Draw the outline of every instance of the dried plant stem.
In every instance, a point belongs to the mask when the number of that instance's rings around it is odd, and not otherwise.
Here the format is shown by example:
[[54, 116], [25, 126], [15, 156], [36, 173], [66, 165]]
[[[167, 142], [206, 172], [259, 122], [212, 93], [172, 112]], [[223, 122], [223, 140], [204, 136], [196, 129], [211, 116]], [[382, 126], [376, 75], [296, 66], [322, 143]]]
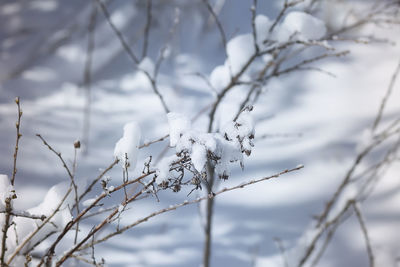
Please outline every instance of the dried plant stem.
[[[134, 62], [136, 68], [139, 63], [140, 63], [139, 60], [134, 53], [128, 44], [125, 40], [122, 33], [121, 33], [113, 22], [112, 22], [110, 14], [102, 0], [96, 0], [105, 16], [108, 23], [111, 27], [114, 32], [117, 36], [123, 48], [126, 52], [131, 60]], [[165, 112], [168, 113], [170, 111], [161, 93], [160, 92], [156, 82], [155, 78], [153, 78], [154, 73], [152, 74], [143, 69], [139, 69], [148, 79], [151, 85], [153, 91], [158, 97], [162, 105]]]
[[17, 170], [17, 159], [19, 147], [19, 141], [22, 136], [22, 135], [20, 132], [20, 128], [21, 118], [23, 113], [22, 113], [20, 105], [20, 100], [18, 96], [15, 100], [15, 102], [17, 105], [18, 113], [16, 125], [16, 132], [17, 130], [16, 137], [16, 141], [14, 153], [13, 158], [13, 169], [11, 181], [11, 185], [14, 186], [15, 178]]
[[45, 219], [36, 229], [36, 230], [29, 234], [24, 240], [15, 250], [13, 253], [9, 258], [7, 264], [10, 265], [12, 261], [29, 242], [33, 237], [35, 237], [38, 232], [48, 223], [49, 223], [52, 218], [59, 212], [61, 207], [64, 203], [69, 194], [71, 193], [72, 189], [72, 185], [71, 185], [56, 208], [52, 213], [52, 214]]
[[150, 28], [151, 24], [152, 16], [152, 0], [147, 0], [146, 3], [147, 3], [146, 10], [146, 22], [144, 32], [143, 44], [142, 53], [142, 59], [146, 57], [148, 48], [148, 44]]
[[[0, 251], [0, 267], [6, 266], [5, 261], [5, 254], [7, 250], [7, 244], [6, 246], [7, 236], [7, 232], [11, 225], [11, 217], [13, 213], [12, 206], [12, 199], [16, 197], [15, 192], [8, 192], [8, 194], [4, 200], [5, 204], [5, 211], [4, 224], [2, 228], [1, 253]], [[15, 178], [17, 170], [17, 161], [19, 146], [19, 141], [22, 136], [20, 132], [20, 126], [22, 114], [23, 114], [21, 110], [19, 96], [14, 100], [17, 105], [17, 111], [18, 113], [16, 125], [16, 141], [13, 158], [13, 169], [11, 181], [11, 185], [14, 186]]]
[[[206, 198], [206, 217], [204, 229], [205, 238], [204, 242], [203, 251], [203, 267], [209, 267], [210, 263], [211, 255], [212, 233], [212, 222], [214, 210], [213, 211], [214, 205], [214, 198]], [[208, 195], [214, 195], [213, 190], [214, 183], [215, 179], [215, 174], [214, 169], [211, 164], [210, 159], [207, 162], [207, 175], [208, 179], [206, 181], [206, 187]]]
[[[107, 224], [112, 221], [113, 217], [119, 213], [119, 207], [117, 207], [108, 215], [106, 219], [105, 219], [91, 230], [88, 235], [84, 238], [77, 244], [75, 245], [61, 257], [61, 259], [57, 261], [55, 265], [56, 267], [60, 266], [76, 251], [101, 229]], [[121, 205], [125, 207], [127, 205], [131, 202], [133, 201], [144, 192], [149, 187], [155, 182], [155, 178], [153, 178], [153, 180], [149, 183], [140, 191], [131, 197], [127, 199], [125, 199]], [[93, 246], [95, 242], [91, 242], [91, 246]], [[140, 180], [136, 179], [138, 183]], [[125, 182], [123, 188], [125, 188]]]
[[59, 158], [63, 165], [63, 166], [66, 170], [68, 175], [72, 182], [74, 182], [74, 177], [71, 171], [67, 165], [60, 152], [58, 152], [50, 145], [47, 142], [40, 134], [36, 134], [36, 136], [40, 138], [45, 146], [47, 146], [49, 150], [50, 150]]
[[139, 60], [132, 50], [131, 51], [130, 47], [127, 42], [123, 36], [123, 35], [112, 21], [111, 18], [111, 16], [107, 8], [103, 2], [102, 0], [96, 0], [96, 1], [100, 7], [108, 23], [116, 35], [124, 49], [128, 54], [131, 59], [137, 64], [139, 64]]
[[301, 259], [300, 260], [298, 266], [299, 267], [303, 266], [305, 263], [309, 258], [316, 247], [316, 245], [322, 235], [328, 228], [337, 224], [345, 213], [346, 213], [353, 204], [355, 200], [348, 200], [346, 204], [343, 208], [334, 218], [329, 221], [327, 221], [323, 224], [321, 224], [318, 228], [319, 230], [314, 237], [306, 249], [305, 253]]
[[269, 31], [271, 34], [277, 25], [281, 20], [283, 16], [289, 8], [298, 4], [304, 1], [305, 0], [295, 0], [291, 2], [288, 1], [290, 0], [284, 0], [284, 5], [274, 22], [271, 26], [269, 30]]
[[[154, 171], [151, 172], [147, 173], [140, 176], [133, 180], [130, 180], [116, 187], [108, 192], [104, 192], [93, 201], [87, 208], [82, 211], [71, 221], [65, 226], [63, 230], [57, 238], [52, 244], [42, 258], [38, 266], [42, 266], [45, 260], [45, 257], [48, 257], [47, 263], [53, 254], [57, 245], [77, 222], [79, 222], [83, 217], [89, 211], [93, 208], [103, 199], [113, 193], [122, 189], [126, 186], [130, 184], [133, 184], [138, 182], [142, 179], [152, 174], [154, 174]], [[142, 194], [141, 190], [138, 194]], [[78, 246], [79, 244], [75, 245]]]
[[3, 267], [7, 266], [5, 263], [5, 254], [7, 250], [6, 242], [7, 238], [7, 232], [10, 226], [10, 222], [12, 209], [11, 202], [11, 197], [7, 197], [5, 200], [5, 211], [6, 211], [5, 215], [4, 224], [2, 230], [3, 234], [2, 235], [2, 240], [1, 245], [2, 245], [1, 249], [0, 262], [0, 266]]
[[147, 147], [155, 143], [161, 142], [165, 140], [165, 139], [169, 137], [169, 134], [166, 135], [158, 139], [147, 142], [143, 144], [138, 147], [140, 149]]
[[274, 240], [279, 251], [282, 257], [282, 260], [284, 264], [284, 267], [289, 267], [288, 260], [286, 254], [286, 250], [284, 245], [281, 239], [276, 237], [275, 236]]
[[92, 189], [97, 182], [103, 178], [105, 174], [109, 172], [114, 166], [118, 164], [119, 160], [117, 159], [115, 159], [99, 176], [95, 178], [92, 182], [87, 188], [79, 197], [79, 201], [81, 201]]
[[[214, 198], [217, 196], [226, 192], [237, 190], [255, 184], [268, 180], [276, 178], [289, 173], [297, 171], [305, 167], [301, 165], [294, 168], [285, 170], [270, 176], [264, 177], [259, 179], [253, 180], [246, 182], [240, 184], [229, 188], [224, 188], [212, 194], [208, 194], [207, 196], [197, 198], [193, 200], [187, 201], [187, 200], [181, 203], [160, 210], [152, 213], [126, 226], [119, 229], [119, 230], [107, 235], [104, 237], [95, 241], [94, 240], [94, 244], [98, 244], [103, 242], [107, 240], [112, 237], [122, 233], [129, 229], [130, 229], [142, 223], [147, 221], [152, 218], [159, 215], [170, 211], [175, 210], [181, 207], [193, 204], [198, 203], [205, 200]], [[79, 250], [83, 250], [90, 247], [90, 244], [86, 244], [79, 248]]]
[[203, 0], [203, 2], [206, 6], [211, 16], [214, 20], [216, 24], [220, 34], [222, 43], [225, 51], [226, 53], [227, 40], [225, 32], [223, 27], [217, 15], [214, 11], [213, 7], [211, 5], [208, 0]]
[[367, 249], [367, 252], [369, 260], [369, 265], [370, 267], [374, 267], [375, 265], [374, 255], [372, 249], [369, 236], [368, 231], [366, 226], [362, 215], [360, 210], [357, 206], [357, 203], [353, 203], [353, 208], [355, 212], [357, 218], [359, 222], [362, 232], [364, 236]]
[[[17, 211], [13, 210], [10, 213], [10, 215], [17, 217], [20, 217], [32, 219], [38, 219], [42, 220], [46, 219], [46, 216], [44, 215], [34, 215], [24, 211], [22, 212]], [[4, 210], [0, 210], [0, 213], [5, 213], [8, 211]]]
[[395, 71], [392, 75], [390, 82], [385, 95], [381, 102], [377, 115], [373, 124], [372, 130], [374, 133], [381, 120], [383, 113], [384, 109], [389, 98], [392, 92], [398, 75], [400, 71], [400, 59], [399, 61]]

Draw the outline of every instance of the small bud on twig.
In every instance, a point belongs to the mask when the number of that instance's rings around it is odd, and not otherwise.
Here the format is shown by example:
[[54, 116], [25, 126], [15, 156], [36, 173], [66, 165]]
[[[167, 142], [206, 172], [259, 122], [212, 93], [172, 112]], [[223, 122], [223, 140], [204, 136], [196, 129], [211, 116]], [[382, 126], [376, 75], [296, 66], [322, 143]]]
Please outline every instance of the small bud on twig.
[[74, 147], [75, 149], [79, 149], [81, 146], [81, 144], [79, 140], [78, 140], [74, 142]]

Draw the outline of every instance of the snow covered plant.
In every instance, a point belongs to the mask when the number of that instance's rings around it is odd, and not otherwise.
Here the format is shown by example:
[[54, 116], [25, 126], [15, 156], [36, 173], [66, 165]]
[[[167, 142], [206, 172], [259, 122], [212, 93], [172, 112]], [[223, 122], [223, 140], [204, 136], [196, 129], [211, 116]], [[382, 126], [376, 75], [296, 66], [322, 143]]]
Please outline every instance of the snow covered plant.
[[232, 163], [238, 162], [243, 169], [243, 154], [250, 155], [254, 137], [254, 123], [250, 113], [253, 107], [246, 107], [236, 120], [229, 122], [222, 128], [220, 132], [212, 133], [202, 132], [192, 129], [190, 121], [185, 115], [177, 113], [168, 113], [168, 118], [170, 133], [170, 146], [175, 148], [176, 154], [169, 157], [165, 157], [156, 167], [156, 176], [158, 185], [163, 189], [170, 188], [175, 192], [180, 191], [182, 185], [188, 183], [183, 181], [185, 170], [189, 171], [194, 177], [190, 179], [189, 183], [195, 185], [195, 189], [201, 188], [201, 183], [207, 183], [209, 176], [215, 173], [220, 178], [226, 180], [229, 176]]
[[[176, 153], [172, 156], [164, 158], [159, 164], [153, 166], [150, 159], [145, 161], [142, 175], [135, 178], [129, 176], [128, 170], [134, 171], [136, 166], [141, 132], [137, 122], [129, 122], [124, 126], [122, 138], [116, 143], [114, 151], [115, 161], [87, 185], [82, 181], [78, 182], [75, 178], [75, 158], [71, 169], [61, 155], [41, 135], [37, 135], [43, 143], [48, 148], [58, 157], [70, 178], [70, 182], [64, 182], [51, 187], [44, 197], [42, 202], [36, 206], [22, 211], [15, 209], [13, 203], [14, 199], [27, 196], [19, 195], [14, 188], [19, 142], [22, 111], [17, 97], [18, 110], [17, 135], [14, 158], [13, 175], [11, 179], [6, 175], [0, 174], [0, 222], [2, 226], [1, 239], [1, 266], [60, 266], [70, 258], [103, 267], [104, 259], [97, 263], [94, 252], [94, 246], [137, 225], [142, 223], [153, 217], [180, 207], [213, 198], [219, 194], [277, 177], [283, 174], [301, 169], [301, 166], [232, 187], [223, 189], [212, 194], [190, 200], [153, 212], [146, 216], [127, 225], [120, 226], [119, 221], [122, 214], [127, 209], [128, 204], [143, 197], [154, 195], [157, 197], [158, 192], [169, 188], [176, 192], [180, 191], [181, 187], [189, 184], [195, 187], [191, 190], [201, 189], [201, 183], [207, 184], [207, 170], [213, 169], [222, 180], [229, 177], [231, 164], [238, 161], [243, 168], [243, 154], [250, 155], [254, 137], [254, 123], [251, 115], [252, 107], [246, 107], [239, 115], [237, 119], [225, 125], [219, 132], [211, 133], [200, 132], [192, 128], [190, 122], [183, 114], [167, 113], [170, 130], [170, 146], [176, 148]], [[109, 180], [105, 175], [119, 162], [124, 170], [123, 182], [117, 186], [108, 186]], [[87, 232], [81, 225], [85, 223], [86, 219], [99, 214], [106, 215]], [[107, 198], [115, 196], [119, 191], [123, 192], [123, 199], [119, 204], [104, 208]], [[115, 230], [99, 238], [95, 234], [112, 222], [117, 226]], [[102, 192], [93, 198], [87, 198], [87, 194], [102, 187]], [[139, 190], [132, 191], [131, 185], [142, 186]], [[91, 251], [91, 261], [82, 256]], [[75, 151], [81, 147], [78, 140], [74, 145]]]
[[[312, 71], [335, 76], [315, 64], [329, 58], [337, 59], [349, 53], [344, 42], [365, 43], [380, 40], [362, 32], [362, 27], [371, 23], [390, 24], [397, 1], [375, 1], [372, 7], [360, 13], [349, 11], [340, 23], [332, 22], [327, 10], [338, 1], [292, 0], [276, 1], [283, 4], [274, 16], [267, 16], [260, 6], [270, 2], [253, 0], [245, 24], [241, 16], [239, 26], [221, 22], [217, 5], [242, 5], [247, 1], [109, 1], [97, 0], [87, 2], [93, 4], [87, 31], [88, 35], [84, 75], [84, 81], [73, 81], [87, 89], [85, 108], [72, 106], [85, 112], [83, 142], [83, 147], [88, 148], [90, 120], [95, 130], [104, 129], [103, 115], [113, 117], [108, 124], [114, 152], [109, 146], [101, 150], [112, 162], [98, 174], [85, 167], [85, 175], [76, 172], [80, 142], [75, 142], [72, 164], [51, 144], [41, 135], [36, 135], [65, 170], [67, 180], [50, 188], [38, 205], [18, 211], [17, 201], [24, 197], [16, 189], [17, 158], [19, 148], [21, 116], [20, 103], [17, 97], [18, 114], [16, 142], [12, 170], [9, 175], [0, 174], [0, 266], [61, 266], [68, 262], [79, 266], [83, 265], [104, 266], [104, 259], [98, 260], [95, 247], [154, 217], [187, 205], [204, 201], [205, 206], [201, 211], [204, 223], [203, 267], [210, 267], [214, 203], [214, 198], [220, 194], [274, 178], [284, 174], [302, 169], [302, 165], [248, 182], [240, 180], [236, 186], [221, 189], [217, 187], [229, 178], [231, 184], [235, 168], [258, 164], [251, 157], [258, 153], [256, 139], [261, 139], [259, 132], [272, 130], [262, 122], [273, 113], [284, 113], [290, 102], [282, 101], [278, 112], [275, 101], [265, 93], [275, 86], [297, 101], [300, 93], [296, 81], [288, 86], [284, 77], [300, 71]], [[184, 191], [182, 202], [157, 210], [145, 210], [146, 215], [127, 219], [121, 223], [130, 208], [144, 198], [155, 199], [164, 204], [162, 195]], [[203, 48], [191, 46], [198, 41], [193, 35], [217, 33], [223, 51], [216, 46], [216, 55], [206, 55], [219, 59], [209, 62], [201, 61]], [[68, 31], [61, 29], [51, 38], [45, 51], [52, 51], [71, 39], [87, 36], [81, 32], [74, 34], [75, 25], [68, 25]], [[57, 60], [48, 60], [53, 64], [68, 54], [69, 60], [80, 59], [81, 49], [59, 50], [56, 54]], [[123, 18], [128, 12], [145, 16], [142, 33], [135, 21]], [[133, 71], [129, 69], [126, 76], [115, 82], [109, 77], [120, 71], [115, 79], [122, 77], [127, 58], [132, 61]], [[65, 102], [62, 94], [50, 99], [58, 105]], [[3, 14], [19, 12], [15, 6], [9, 6]], [[178, 10], [193, 7], [196, 16]], [[4, 49], [15, 44], [17, 38], [8, 40]], [[141, 143], [142, 137], [155, 137], [154, 141]], [[185, 29], [186, 33], [178, 41], [173, 38]], [[27, 66], [36, 61], [37, 57], [28, 57]], [[321, 218], [321, 222], [328, 218], [329, 206]], [[123, 132], [121, 137], [110, 133], [116, 129]], [[191, 17], [190, 23], [180, 23], [185, 16]], [[216, 44], [215, 36], [208, 40], [205, 44]], [[91, 97], [91, 85], [97, 89], [95, 97]], [[167, 140], [164, 151], [156, 146]], [[131, 11], [132, 7], [143, 8], [146, 12]], [[67, 115], [76, 122], [76, 111]], [[36, 76], [24, 73], [24, 78], [35, 76], [35, 81], [41, 82]], [[172, 4], [173, 13], [163, 12]], [[79, 13], [79, 18], [86, 18], [88, 13]], [[89, 154], [91, 162], [99, 159]], [[114, 178], [122, 173], [122, 180]], [[124, 98], [128, 101], [111, 102]], [[351, 176], [344, 182], [345, 187]]]

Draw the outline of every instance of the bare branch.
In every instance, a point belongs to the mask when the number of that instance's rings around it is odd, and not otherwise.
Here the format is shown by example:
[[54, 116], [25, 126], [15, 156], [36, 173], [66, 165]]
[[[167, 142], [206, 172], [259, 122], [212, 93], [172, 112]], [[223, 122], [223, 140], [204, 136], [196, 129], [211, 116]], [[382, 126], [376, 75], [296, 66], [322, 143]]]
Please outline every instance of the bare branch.
[[369, 261], [369, 265], [370, 267], [374, 267], [375, 265], [374, 255], [372, 249], [369, 236], [368, 231], [366, 227], [365, 223], [360, 210], [357, 206], [357, 203], [353, 203], [353, 208], [355, 212], [356, 216], [358, 220], [365, 239]]
[[58, 152], [50, 145], [47, 142], [40, 134], [36, 134], [36, 136], [40, 138], [45, 146], [47, 146], [49, 150], [51, 150], [60, 160], [62, 162], [63, 166], [66, 170], [68, 174], [68, 175], [72, 182], [74, 182], [74, 178], [72, 173], [67, 165], [60, 152]]
[[107, 8], [103, 2], [102, 0], [96, 0], [96, 1], [100, 7], [108, 23], [114, 32], [117, 36], [124, 49], [127, 53], [132, 61], [136, 64], [139, 64], [139, 60], [138, 59], [132, 50], [123, 36], [123, 35], [112, 21], [111, 18], [111, 16]]
[[221, 39], [225, 52], [226, 54], [227, 40], [226, 35], [222, 25], [219, 19], [218, 18], [217, 14], [214, 12], [213, 8], [210, 4], [208, 0], [203, 0], [203, 2], [206, 6], [212, 17], [215, 21], [218, 29], [220, 33]]
[[152, 0], [147, 0], [146, 3], [147, 3], [146, 10], [146, 22], [144, 32], [143, 44], [142, 53], [142, 59], [146, 57], [148, 48], [148, 42], [150, 29], [152, 17]]
[[398, 75], [400, 71], [400, 59], [397, 66], [397, 67], [391, 78], [390, 83], [388, 87], [385, 95], [381, 102], [379, 110], [372, 127], [372, 132], [374, 132], [379, 124], [383, 114], [384, 109], [389, 98], [391, 94], [396, 81]]
[[11, 185], [14, 185], [15, 177], [17, 171], [17, 167], [16, 165], [17, 161], [17, 157], [19, 148], [19, 141], [22, 136], [22, 135], [20, 132], [20, 128], [21, 118], [23, 113], [20, 106], [20, 100], [18, 96], [15, 100], [16, 105], [17, 103], [18, 113], [18, 118], [16, 124], [16, 140], [15, 149], [13, 157], [13, 171], [11, 181]]
[[[212, 194], [189, 201], [185, 201], [179, 204], [174, 205], [167, 208], [162, 209], [158, 211], [154, 212], [147, 216], [142, 218], [137, 221], [122, 228], [94, 242], [96, 244], [103, 242], [114, 236], [122, 233], [129, 229], [149, 220], [151, 218], [156, 216], [179, 208], [188, 205], [194, 204], [208, 199], [212, 199], [221, 194], [227, 192], [239, 189], [258, 183], [268, 180], [272, 179], [277, 178], [285, 174], [300, 170], [305, 167], [302, 165], [300, 165], [295, 168], [285, 170], [279, 173], [269, 176], [258, 179], [245, 182], [233, 187], [228, 188], [224, 188], [219, 191]], [[80, 250], [87, 249], [90, 245], [85, 245], [78, 249]]]

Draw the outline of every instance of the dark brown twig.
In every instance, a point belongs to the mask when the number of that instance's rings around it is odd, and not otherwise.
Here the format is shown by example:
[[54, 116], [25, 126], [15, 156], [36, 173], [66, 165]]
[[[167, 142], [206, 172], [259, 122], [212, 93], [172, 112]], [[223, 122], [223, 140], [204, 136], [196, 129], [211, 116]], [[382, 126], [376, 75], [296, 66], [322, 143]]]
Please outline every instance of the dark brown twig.
[[18, 115], [16, 125], [16, 132], [17, 130], [16, 137], [16, 141], [14, 153], [13, 158], [13, 171], [11, 181], [11, 185], [14, 186], [14, 183], [17, 170], [17, 159], [19, 147], [19, 141], [22, 136], [22, 135], [20, 132], [20, 128], [21, 118], [23, 113], [20, 106], [20, 99], [18, 96], [15, 100], [15, 102], [17, 105], [18, 111]]

